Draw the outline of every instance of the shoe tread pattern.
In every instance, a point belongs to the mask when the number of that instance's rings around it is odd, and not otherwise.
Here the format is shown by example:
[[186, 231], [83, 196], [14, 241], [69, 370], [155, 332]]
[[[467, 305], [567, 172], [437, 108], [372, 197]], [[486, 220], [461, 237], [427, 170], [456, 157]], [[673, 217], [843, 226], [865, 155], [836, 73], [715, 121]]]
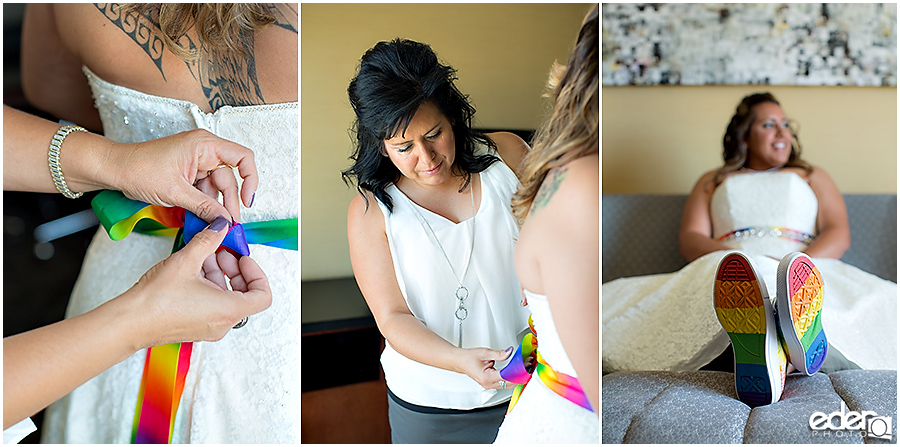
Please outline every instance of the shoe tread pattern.
[[799, 258], [790, 267], [789, 275], [791, 302], [791, 315], [798, 338], [802, 338], [806, 331], [820, 312], [823, 299], [822, 280], [817, 270], [806, 258]]

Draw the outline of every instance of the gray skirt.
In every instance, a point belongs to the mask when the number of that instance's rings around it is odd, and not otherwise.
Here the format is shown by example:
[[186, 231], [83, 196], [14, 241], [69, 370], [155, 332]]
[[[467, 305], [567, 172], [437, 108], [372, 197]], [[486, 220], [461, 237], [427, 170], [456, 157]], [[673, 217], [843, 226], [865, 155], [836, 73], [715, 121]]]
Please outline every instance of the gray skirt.
[[508, 408], [508, 402], [489, 407], [466, 410], [457, 410], [418, 406], [404, 401], [388, 390], [389, 418], [391, 430], [392, 444], [486, 444], [493, 443]]

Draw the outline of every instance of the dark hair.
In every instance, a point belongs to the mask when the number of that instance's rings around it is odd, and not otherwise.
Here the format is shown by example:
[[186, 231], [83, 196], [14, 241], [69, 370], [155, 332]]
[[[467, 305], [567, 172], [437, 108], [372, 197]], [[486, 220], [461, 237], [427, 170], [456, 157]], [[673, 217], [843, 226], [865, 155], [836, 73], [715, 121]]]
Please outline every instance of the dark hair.
[[355, 179], [358, 191], [368, 190], [392, 212], [393, 204], [385, 189], [391, 183], [397, 180], [401, 174], [388, 157], [384, 156], [384, 141], [405, 130], [420, 106], [426, 102], [432, 103], [450, 121], [456, 144], [454, 172], [466, 180], [460, 191], [464, 190], [471, 180], [471, 174], [481, 172], [500, 159], [492, 154], [475, 155], [476, 144], [481, 143], [495, 150], [495, 144], [484, 135], [472, 129], [471, 122], [476, 109], [468, 103], [468, 97], [460, 92], [454, 85], [456, 70], [439, 62], [437, 56], [428, 45], [404, 39], [395, 39], [389, 42], [380, 42], [363, 55], [356, 75], [349, 84], [348, 95], [356, 117], [353, 127], [355, 132], [354, 151], [350, 158], [354, 164], [342, 172], [343, 180], [348, 184]]
[[[755, 106], [765, 103], [773, 103], [780, 106], [780, 104], [770, 92], [752, 94], [744, 97], [738, 106], [727, 127], [723, 140], [723, 154], [724, 166], [718, 170], [715, 179], [715, 184], [720, 183], [728, 173], [736, 171], [745, 167], [748, 159], [748, 150], [746, 139], [750, 128], [756, 117], [756, 113], [752, 110]], [[800, 167], [808, 173], [812, 172], [812, 167], [801, 158], [801, 146], [796, 128], [792, 128], [791, 152], [786, 167]]]

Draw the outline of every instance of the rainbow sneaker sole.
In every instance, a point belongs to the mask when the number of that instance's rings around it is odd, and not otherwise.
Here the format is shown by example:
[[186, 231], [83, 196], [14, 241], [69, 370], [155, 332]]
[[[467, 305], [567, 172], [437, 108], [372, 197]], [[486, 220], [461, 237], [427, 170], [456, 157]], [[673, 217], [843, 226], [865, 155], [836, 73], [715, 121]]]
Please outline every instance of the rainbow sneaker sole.
[[751, 259], [740, 253], [730, 253], [720, 263], [716, 274], [714, 289], [714, 303], [717, 316], [732, 342], [735, 359], [735, 384], [739, 399], [750, 407], [770, 404], [779, 400], [784, 387], [786, 357], [778, 337], [774, 314], [764, 283]]
[[778, 287], [776, 305], [780, 327], [789, 359], [796, 369], [808, 375], [812, 375], [819, 370], [827, 354], [828, 343], [822, 326], [821, 311], [824, 298], [824, 283], [820, 273], [809, 257], [802, 253], [796, 252], [785, 256], [779, 264], [777, 276]]

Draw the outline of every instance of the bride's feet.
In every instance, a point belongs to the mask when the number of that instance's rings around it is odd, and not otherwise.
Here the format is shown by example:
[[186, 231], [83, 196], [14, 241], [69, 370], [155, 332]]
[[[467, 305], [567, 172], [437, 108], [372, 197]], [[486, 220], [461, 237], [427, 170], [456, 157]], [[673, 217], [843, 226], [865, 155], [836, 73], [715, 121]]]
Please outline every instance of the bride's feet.
[[717, 316], [732, 341], [735, 358], [735, 384], [739, 399], [751, 407], [770, 404], [779, 400], [784, 386], [786, 362], [785, 354], [779, 339], [774, 314], [763, 279], [758, 273], [752, 260], [738, 252], [727, 255], [720, 263], [715, 277], [714, 294], [714, 303]]
[[797, 252], [786, 255], [780, 262], [777, 273], [777, 285], [776, 306], [780, 328], [789, 360], [800, 371], [808, 375], [814, 374], [821, 366], [827, 354], [827, 342], [821, 321], [821, 311], [824, 295], [823, 281], [821, 275], [809, 257], [802, 253]]

